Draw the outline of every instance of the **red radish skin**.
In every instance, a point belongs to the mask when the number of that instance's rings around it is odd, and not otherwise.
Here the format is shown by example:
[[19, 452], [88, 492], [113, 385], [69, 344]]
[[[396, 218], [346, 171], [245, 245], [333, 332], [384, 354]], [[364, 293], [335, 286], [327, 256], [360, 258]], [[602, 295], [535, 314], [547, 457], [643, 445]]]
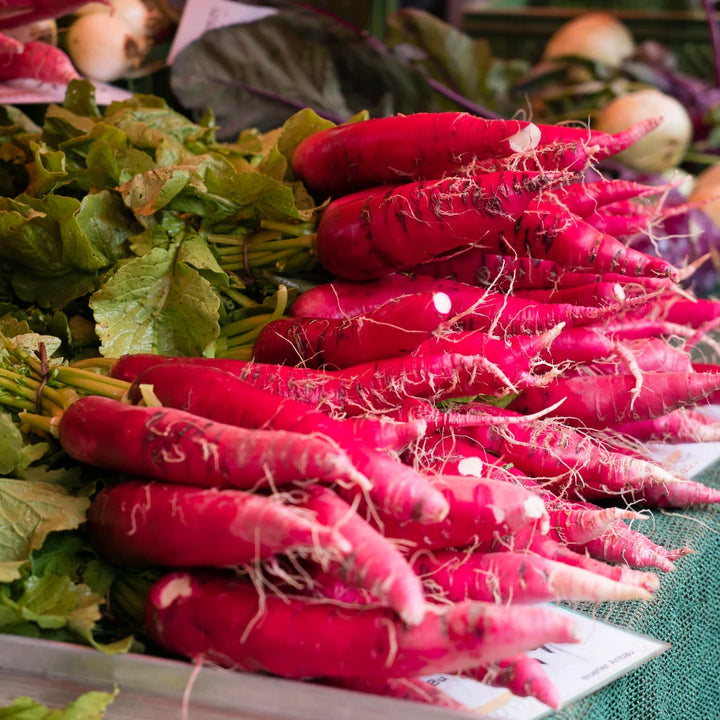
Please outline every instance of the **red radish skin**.
[[523, 413], [533, 413], [563, 401], [550, 415], [563, 417], [566, 422], [593, 428], [612, 426], [622, 423], [656, 418], [683, 407], [691, 407], [705, 400], [720, 389], [720, 373], [692, 372], [645, 372], [639, 393], [633, 392], [638, 380], [631, 374], [567, 377], [559, 377], [541, 387], [526, 388], [518, 399], [510, 405], [513, 410]]
[[518, 697], [532, 697], [554, 709], [559, 709], [562, 703], [561, 697], [557, 689], [545, 672], [542, 662], [525, 654], [519, 654], [488, 665], [480, 666], [476, 669], [463, 672], [467, 676], [493, 686], [506, 688]]
[[580, 306], [568, 303], [544, 303], [504, 294], [462, 282], [419, 275], [415, 276], [395, 274], [364, 283], [336, 281], [313, 289], [303, 294], [293, 306], [292, 313], [303, 313], [307, 318], [318, 312], [324, 317], [350, 316], [368, 311], [404, 294], [413, 294], [428, 300], [437, 292], [442, 292], [451, 299], [454, 325], [463, 330], [501, 331], [513, 334], [543, 333], [552, 329], [562, 322], [571, 325], [592, 323], [615, 315], [626, 303], [601, 308]]
[[601, 233], [580, 218], [544, 199], [543, 187], [559, 181], [554, 176], [506, 172], [466, 178], [452, 177], [443, 180], [377, 188], [353, 194], [331, 202], [322, 213], [317, 230], [317, 252], [319, 261], [332, 275], [349, 280], [367, 280], [411, 269], [444, 254], [480, 246], [490, 252], [547, 259], [572, 267], [637, 276], [642, 275], [678, 279], [678, 271], [668, 262], [628, 247], [612, 236]]
[[632, 510], [616, 507], [601, 508], [588, 503], [581, 503], [563, 499], [543, 487], [543, 479], [534, 480], [517, 469], [500, 465], [502, 461], [487, 454], [483, 448], [460, 437], [446, 433], [436, 433], [419, 451], [418, 463], [423, 472], [463, 475], [496, 479], [511, 483], [519, 484], [537, 494], [543, 501], [550, 520], [548, 536], [566, 544], [583, 544], [602, 536], [608, 529], [617, 525], [618, 520], [642, 520], [643, 515]]
[[307, 496], [302, 502], [302, 507], [311, 511], [322, 526], [333, 528], [347, 539], [352, 549], [350, 555], [326, 562], [326, 573], [337, 577], [347, 584], [365, 589], [381, 602], [393, 608], [407, 625], [415, 625], [421, 622], [425, 612], [425, 600], [421, 583], [403, 555], [379, 532], [368, 523], [349, 505], [329, 489], [316, 486], [308, 490]]
[[640, 442], [659, 442], [671, 444], [686, 443], [720, 442], [720, 422], [696, 410], [689, 408], [683, 408], [651, 420], [631, 422], [613, 426], [613, 430], [625, 434]]
[[554, 261], [568, 266], [601, 272], [612, 272], [632, 276], [666, 277], [676, 282], [679, 278], [678, 270], [666, 261], [632, 249], [611, 235], [603, 234], [578, 217], [568, 213], [558, 213], [557, 206], [540, 199], [525, 210], [513, 234], [506, 237], [499, 250], [507, 254], [521, 254]]
[[712, 298], [689, 298], [673, 293], [667, 293], [654, 303], [633, 310], [628, 316], [633, 319], [660, 320], [674, 324], [692, 327], [698, 329], [706, 323], [720, 319], [720, 301]]
[[434, 548], [441, 549], [470, 546], [477, 542], [487, 541], [529, 526], [538, 534], [546, 534], [549, 528], [549, 518], [542, 499], [525, 488], [502, 481], [483, 477], [455, 476], [443, 475], [433, 477], [434, 484], [446, 496], [450, 509], [447, 517], [441, 522], [423, 524], [398, 522], [394, 517], [378, 514], [376, 520], [386, 537], [413, 543], [419, 548]]
[[345, 196], [328, 204], [323, 211], [318, 224], [316, 247], [319, 261], [327, 271], [338, 277], [350, 280], [367, 280], [406, 270], [446, 252], [474, 246], [497, 247], [499, 233], [512, 234], [514, 226], [533, 199], [542, 189], [562, 180], [562, 175], [551, 173], [500, 172], [471, 177], [452, 176], [444, 179], [393, 186], [383, 186]]
[[[411, 519], [420, 522], [432, 522], [442, 519], [449, 510], [443, 495], [424, 476], [394, 459], [391, 454], [376, 449], [379, 439], [378, 432], [383, 423], [357, 419], [339, 420], [306, 404], [271, 393], [215, 368], [179, 359], [150, 367], [138, 375], [129, 388], [128, 395], [131, 402], [138, 403], [143, 399], [142, 386], [150, 386], [161, 405], [186, 411], [221, 423], [253, 429], [263, 429], [301, 433], [309, 437], [323, 438], [343, 449], [357, 471], [367, 478], [372, 478], [372, 488], [367, 491], [374, 505], [404, 520]], [[416, 424], [425, 429], [426, 421], [412, 420], [405, 424]], [[227, 402], [217, 402], [220, 397], [233, 399]]]
[[[165, 358], [164, 362], [148, 367], [137, 375], [127, 391], [127, 397], [134, 405], [144, 401], [144, 387], [150, 387], [161, 405], [186, 411], [219, 422], [254, 429], [273, 429], [326, 437], [348, 448], [359, 445], [375, 449], [398, 449], [418, 440], [426, 434], [426, 425], [422, 420], [402, 422], [369, 417], [338, 419], [307, 404], [265, 390], [220, 369], [179, 358]], [[218, 402], [218, 398], [232, 398], [232, 402]]]
[[614, 282], [605, 282], [601, 281], [571, 288], [549, 289], [541, 288], [537, 289], [519, 290], [513, 291], [516, 296], [547, 303], [567, 303], [591, 307], [593, 306], [622, 303], [626, 298], [625, 290], [621, 284]]
[[[0, 20], [0, 30], [8, 29], [30, 24], [39, 20], [59, 18], [72, 13], [87, 3], [87, 0], [34, 0], [31, 4], [24, 0], [4, 0], [2, 7], [6, 12]], [[110, 5], [109, 0], [98, 0], [99, 4]]]
[[676, 286], [670, 279], [640, 276], [632, 277], [617, 273], [598, 272], [576, 269], [550, 260], [514, 255], [504, 255], [489, 253], [480, 248], [473, 248], [427, 262], [410, 269], [413, 274], [456, 280], [467, 284], [488, 287], [501, 292], [509, 292], [539, 288], [556, 288], [575, 287], [600, 281], [616, 282], [622, 284], [626, 292], [633, 287], [644, 292], [664, 288], [672, 289]]
[[[290, 397], [332, 414], [352, 417], [368, 414], [383, 414], [403, 406], [409, 397], [432, 399], [472, 396], [478, 394], [503, 396], [515, 389], [500, 369], [480, 357], [451, 354], [433, 356], [401, 357], [360, 364], [343, 370], [329, 371], [251, 362], [233, 359], [185, 358], [186, 362], [222, 369], [250, 383], [284, 397]], [[127, 355], [115, 361], [111, 374], [115, 378], [131, 381], [143, 370], [158, 363], [158, 356], [150, 354]]]
[[532, 150], [521, 155], [531, 165], [534, 158], [542, 169], [561, 168], [581, 170], [591, 161], [614, 154], [634, 143], [656, 125], [651, 121], [614, 136], [601, 134], [586, 128], [561, 125], [534, 125], [526, 121], [485, 119], [465, 113], [443, 112], [374, 118], [361, 122], [345, 124], [317, 132], [302, 141], [293, 154], [292, 163], [294, 171], [313, 192], [323, 196], [341, 196], [358, 189], [412, 180], [438, 178], [463, 171], [483, 160], [508, 159], [518, 161], [519, 150], [528, 143], [522, 139], [523, 133], [538, 133], [537, 143], [529, 142]]
[[533, 552], [543, 557], [587, 570], [624, 584], [638, 585], [650, 592], [654, 592], [659, 588], [660, 582], [658, 576], [653, 572], [634, 569], [624, 564], [612, 564], [592, 557], [582, 552], [576, 552], [560, 542], [548, 536], [543, 536], [528, 530], [522, 530], [507, 538], [503, 545], [497, 543], [495, 549], [500, 550]]
[[630, 584], [626, 585], [583, 569], [525, 552], [505, 552], [487, 553], [449, 550], [417, 553], [410, 563], [422, 580], [429, 598], [434, 596], [443, 601], [459, 602], [466, 600], [477, 600], [500, 603], [529, 603], [557, 601], [580, 601], [599, 602], [652, 599], [651, 593], [642, 587]]
[[534, 648], [547, 642], [568, 643], [578, 641], [577, 627], [565, 616], [548, 607], [505, 607], [488, 603], [468, 602], [428, 610], [420, 623], [407, 629], [391, 610], [380, 608], [349, 608], [300, 597], [259, 596], [251, 583], [237, 577], [177, 572], [159, 579], [149, 592], [145, 621], [151, 638], [166, 651], [200, 662], [247, 671], [268, 673], [289, 678], [403, 677], [460, 670]]
[[134, 406], [99, 396], [85, 396], [71, 404], [59, 419], [58, 436], [63, 450], [73, 459], [93, 466], [136, 476], [201, 487], [250, 489], [271, 484], [305, 483], [314, 479], [330, 482], [344, 481], [369, 487], [369, 482], [353, 465], [345, 453], [327, 440], [298, 433], [270, 430], [250, 430], [205, 419], [192, 413], [171, 408]]
[[400, 296], [369, 312], [344, 319], [303, 317], [281, 318], [269, 323], [262, 328], [253, 346], [253, 357], [257, 362], [296, 365], [314, 368], [325, 367], [332, 369], [346, 368], [358, 364], [407, 354], [421, 342], [431, 336], [449, 316], [452, 309], [450, 298], [439, 291], [430, 296], [412, 295]]
[[[681, 507], [720, 501], [720, 492], [701, 484], [675, 475], [657, 463], [617, 452], [607, 448], [587, 434], [553, 420], [542, 419], [526, 425], [515, 423], [502, 426], [494, 430], [488, 426], [472, 426], [463, 430], [466, 436], [514, 465], [528, 476], [544, 479], [544, 485], [554, 493], [570, 500], [616, 499], [622, 497], [628, 501], [667, 507]], [[502, 416], [515, 411], [487, 408], [486, 412]]]
[[671, 572], [676, 568], [673, 561], [691, 552], [691, 548], [684, 548], [674, 551], [670, 551], [663, 547], [656, 544], [640, 532], [634, 530], [623, 523], [618, 523], [612, 527], [608, 529], [599, 537], [583, 543], [569, 543], [568, 547], [582, 553], [588, 554], [595, 558], [613, 563], [623, 563], [636, 568], [655, 568], [667, 572]]
[[282, 501], [281, 497], [270, 497], [238, 490], [219, 490], [153, 482], [128, 481], [105, 487], [94, 497], [88, 512], [88, 526], [93, 547], [109, 562], [120, 565], [138, 567], [156, 566], [172, 568], [221, 567], [251, 564], [282, 554], [297, 554], [324, 562], [349, 555], [352, 544], [337, 530], [321, 524]]
[[69, 57], [62, 49], [46, 42], [40, 41], [31, 41], [26, 43], [20, 43], [21, 47], [16, 52], [8, 51], [4, 48], [0, 49], [0, 79], [6, 80], [25, 79], [30, 79], [59, 84], [66, 84], [73, 80], [81, 78]]

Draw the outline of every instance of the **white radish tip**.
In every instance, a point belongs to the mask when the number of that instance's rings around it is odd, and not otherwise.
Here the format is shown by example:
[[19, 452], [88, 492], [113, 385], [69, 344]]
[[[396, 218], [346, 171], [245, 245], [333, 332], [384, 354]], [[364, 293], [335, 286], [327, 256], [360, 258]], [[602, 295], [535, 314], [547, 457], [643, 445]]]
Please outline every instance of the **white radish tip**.
[[169, 581], [162, 589], [159, 595], [157, 603], [158, 608], [163, 610], [172, 605], [177, 599], [182, 598], [189, 597], [193, 594], [192, 581], [190, 574], [185, 574], [176, 577]]
[[508, 138], [508, 142], [511, 149], [515, 152], [525, 153], [534, 149], [538, 146], [541, 138], [541, 132], [537, 125], [531, 123]]
[[433, 294], [433, 304], [435, 308], [439, 313], [444, 314], [448, 314], [452, 309], [452, 302], [450, 298], [446, 293], [442, 292], [438, 292]]
[[460, 475], [474, 477], [482, 477], [482, 475], [484, 464], [480, 458], [474, 457], [468, 457], [460, 460], [458, 463], [457, 469]]

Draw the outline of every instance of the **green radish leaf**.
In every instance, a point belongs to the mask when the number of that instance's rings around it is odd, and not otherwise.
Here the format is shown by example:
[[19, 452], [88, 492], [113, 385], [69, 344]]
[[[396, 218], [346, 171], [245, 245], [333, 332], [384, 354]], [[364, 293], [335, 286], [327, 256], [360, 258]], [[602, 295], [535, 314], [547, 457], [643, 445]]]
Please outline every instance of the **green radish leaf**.
[[105, 712], [118, 694], [117, 687], [112, 693], [100, 691], [87, 691], [61, 709], [51, 708], [26, 696], [17, 697], [7, 706], [0, 708], [0, 720], [100, 720], [105, 716]]
[[201, 355], [208, 352], [219, 333], [219, 298], [209, 282], [194, 268], [179, 260], [177, 245], [169, 249], [155, 248], [144, 256], [122, 263], [106, 284], [91, 296], [90, 304], [95, 316], [102, 355], [114, 357], [133, 352], [149, 352], [168, 355]]
[[42, 482], [31, 482], [7, 478], [0, 478], [0, 507], [4, 521], [0, 527], [0, 582], [9, 582], [20, 576], [20, 569], [29, 561], [31, 552], [40, 547], [50, 532], [77, 528], [84, 521], [89, 502], [87, 498], [71, 496], [59, 485]]

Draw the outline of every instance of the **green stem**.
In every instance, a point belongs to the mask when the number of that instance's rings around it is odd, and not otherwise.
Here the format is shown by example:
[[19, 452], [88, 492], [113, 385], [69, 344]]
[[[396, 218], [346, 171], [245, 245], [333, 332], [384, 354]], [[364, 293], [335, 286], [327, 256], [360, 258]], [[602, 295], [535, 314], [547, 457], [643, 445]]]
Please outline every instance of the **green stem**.
[[54, 437], [58, 437], [58, 431], [59, 417], [55, 416], [53, 417], [22, 411], [19, 415], [21, 422], [35, 431], [49, 434]]
[[299, 224], [286, 223], [265, 219], [260, 224], [262, 228], [276, 230], [290, 236], [307, 235], [316, 233], [317, 225], [314, 223], [297, 223]]

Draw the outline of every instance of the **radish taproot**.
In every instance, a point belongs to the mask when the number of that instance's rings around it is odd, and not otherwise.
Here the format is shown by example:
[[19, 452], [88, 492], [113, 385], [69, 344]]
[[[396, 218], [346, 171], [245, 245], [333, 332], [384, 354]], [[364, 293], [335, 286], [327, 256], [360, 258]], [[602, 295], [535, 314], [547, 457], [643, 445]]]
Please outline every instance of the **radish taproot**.
[[429, 597], [437, 596], [440, 600], [458, 602], [465, 600], [477, 600], [502, 603], [530, 603], [552, 601], [587, 601], [594, 602], [636, 600], [649, 600], [652, 596], [649, 591], [636, 585], [620, 583], [587, 570], [526, 552], [499, 552], [491, 553], [446, 550], [417, 552], [412, 558], [411, 565], [422, 580]]
[[253, 345], [253, 357], [257, 362], [296, 365], [314, 368], [323, 367], [339, 369], [366, 362], [407, 354], [421, 342], [431, 336], [449, 316], [452, 309], [450, 298], [441, 291], [428, 296], [411, 294], [399, 296], [369, 312], [346, 318], [285, 317], [270, 322], [261, 329]]
[[[512, 383], [499, 368], [481, 357], [452, 354], [441, 354], [432, 356], [404, 356], [364, 363], [340, 370], [332, 371], [221, 358], [189, 357], [184, 360], [203, 366], [219, 368], [257, 386], [284, 397], [289, 397], [313, 406], [317, 409], [341, 416], [378, 415], [403, 407], [409, 397], [432, 399], [472, 396], [478, 394], [497, 396], [504, 396], [514, 390]], [[146, 368], [168, 360], [157, 355], [140, 353], [127, 355], [114, 360], [111, 374], [114, 378], [130, 381]]]
[[417, 676], [437, 672], [453, 672], [531, 649], [548, 642], [567, 643], [578, 641], [578, 631], [572, 620], [550, 608], [534, 606], [506, 606], [472, 601], [428, 609], [420, 623], [407, 629], [391, 610], [380, 608], [349, 608], [298, 596], [280, 598], [269, 594], [259, 595], [253, 584], [246, 579], [213, 573], [174, 572], [159, 579], [150, 590], [146, 610], [146, 626], [151, 638], [166, 651], [192, 659], [238, 670], [265, 672], [291, 678]]
[[90, 395], [78, 399], [66, 409], [53, 428], [64, 451], [75, 460], [97, 467], [142, 477], [204, 487], [247, 489], [275, 484], [316, 481], [358, 483], [367, 489], [371, 482], [356, 469], [345, 453], [328, 440], [287, 431], [251, 430], [209, 420], [188, 412], [171, 408], [136, 406], [99, 396]]
[[600, 134], [579, 126], [533, 124], [527, 121], [485, 119], [465, 113], [444, 112], [401, 115], [349, 123], [316, 132], [302, 141], [293, 154], [292, 165], [297, 176], [317, 195], [337, 197], [373, 186], [439, 178], [453, 174], [465, 174], [484, 161], [490, 167], [497, 160], [523, 161], [531, 168], [546, 170], [564, 169], [580, 171], [590, 163], [614, 154], [636, 142], [658, 123], [648, 121], [615, 136]]
[[223, 567], [251, 564], [282, 554], [293, 553], [327, 563], [332, 556], [347, 557], [353, 546], [337, 529], [326, 526], [298, 510], [280, 496], [269, 496], [232, 489], [203, 488], [158, 482], [131, 480], [106, 486], [94, 496], [87, 517], [91, 543], [103, 558], [118, 565], [140, 567], [154, 566], [177, 567]]
[[381, 602], [393, 608], [407, 625], [415, 625], [422, 621], [426, 604], [421, 583], [403, 555], [390, 541], [362, 518], [353, 507], [345, 502], [330, 489], [318, 487], [309, 488], [300, 502], [302, 508], [310, 511], [322, 526], [332, 528], [347, 540], [351, 549], [349, 555], [330, 558], [324, 563], [325, 572], [338, 577], [347, 584], [365, 589]]

